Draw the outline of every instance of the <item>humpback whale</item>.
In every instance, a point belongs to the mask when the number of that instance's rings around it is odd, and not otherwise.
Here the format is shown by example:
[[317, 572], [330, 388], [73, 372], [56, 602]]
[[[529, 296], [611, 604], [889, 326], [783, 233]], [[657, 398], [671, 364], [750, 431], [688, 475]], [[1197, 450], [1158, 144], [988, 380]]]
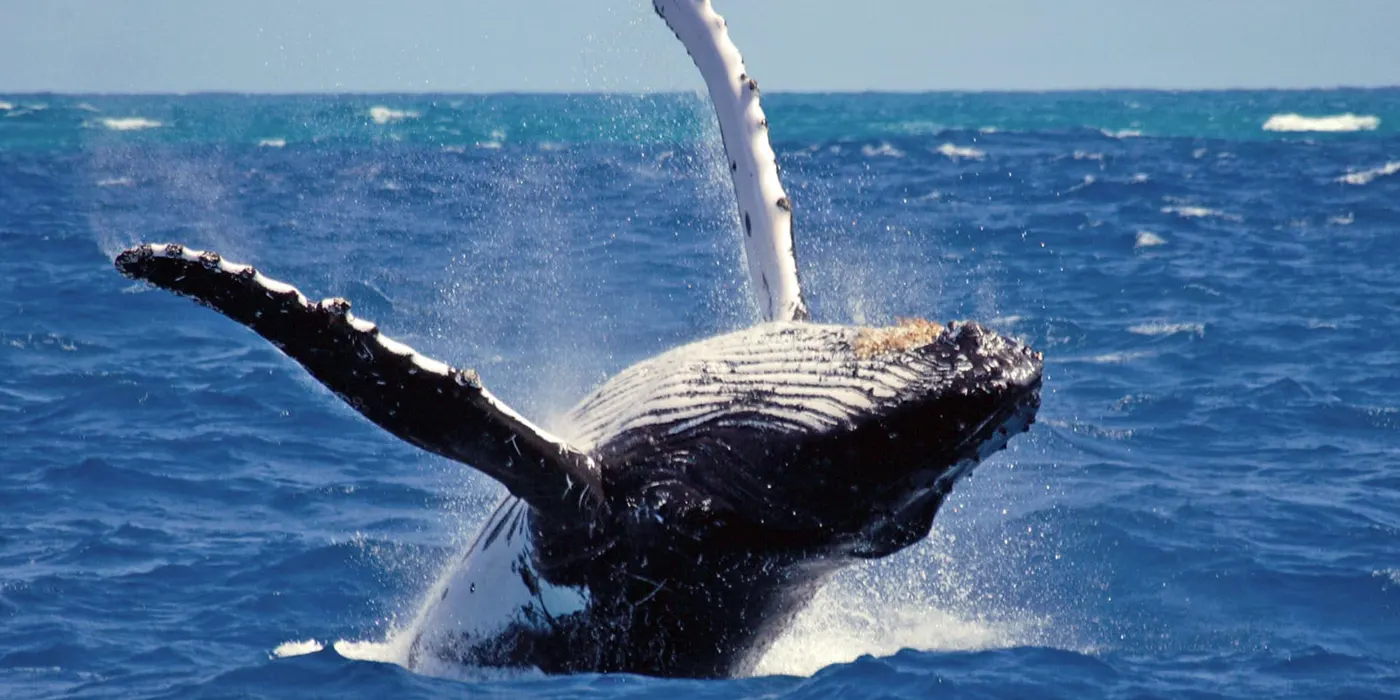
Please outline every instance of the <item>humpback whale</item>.
[[747, 673], [831, 573], [859, 561], [891, 555], [925, 537], [942, 502], [959, 479], [1032, 423], [1039, 405], [1042, 359], [1039, 352], [976, 323], [908, 320], [884, 329], [813, 322], [801, 292], [791, 230], [793, 206], [782, 188], [758, 89], [709, 0], [654, 0], [654, 8], [688, 50], [704, 78], [719, 121], [753, 293], [763, 319], [758, 325], [684, 345], [625, 369], [585, 397], [567, 416], [568, 439], [539, 427], [494, 397], [477, 373], [424, 356], [353, 313], [347, 300], [310, 301], [299, 289], [217, 255], [176, 244], [145, 244], [123, 251], [114, 261], [120, 272], [210, 307], [264, 337], [369, 420], [406, 442], [484, 472], [509, 491], [469, 547], [436, 584], [411, 627], [410, 668], [443, 662], [502, 667], [534, 667], [550, 673], [618, 671], [662, 676], [723, 677]]

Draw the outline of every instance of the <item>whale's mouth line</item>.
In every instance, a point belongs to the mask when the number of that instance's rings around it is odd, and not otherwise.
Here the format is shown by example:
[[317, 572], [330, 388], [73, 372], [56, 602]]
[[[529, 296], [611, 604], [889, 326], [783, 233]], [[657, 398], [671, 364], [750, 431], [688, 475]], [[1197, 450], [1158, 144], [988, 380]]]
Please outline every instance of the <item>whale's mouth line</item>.
[[1026, 432], [1033, 423], [1040, 404], [1039, 396], [1043, 380], [1041, 373], [1037, 372], [1034, 380], [1026, 383], [1018, 388], [956, 446], [954, 452], [958, 460], [972, 459], [979, 461], [1002, 449], [1013, 435]]

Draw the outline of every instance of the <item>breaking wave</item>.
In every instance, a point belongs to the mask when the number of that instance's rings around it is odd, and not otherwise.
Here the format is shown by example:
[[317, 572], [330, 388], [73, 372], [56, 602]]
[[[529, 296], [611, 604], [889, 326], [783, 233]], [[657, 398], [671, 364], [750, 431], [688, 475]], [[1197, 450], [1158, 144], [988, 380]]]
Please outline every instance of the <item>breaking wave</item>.
[[1153, 232], [1144, 230], [1137, 232], [1135, 240], [1135, 248], [1141, 248], [1161, 246], [1166, 243], [1165, 239]]
[[1129, 332], [1137, 335], [1158, 336], [1171, 335], [1179, 333], [1184, 333], [1203, 337], [1205, 332], [1205, 324], [1197, 323], [1178, 323], [1152, 322], [1132, 326], [1128, 328]]
[[377, 124], [386, 124], [410, 119], [414, 119], [420, 116], [418, 112], [407, 110], [400, 110], [394, 109], [384, 106], [377, 105], [370, 108], [369, 113], [370, 118]]
[[887, 143], [882, 143], [877, 147], [866, 145], [862, 147], [862, 153], [866, 158], [877, 157], [903, 158], [905, 156], [904, 152]]
[[944, 143], [937, 148], [936, 152], [953, 160], [965, 159], [979, 160], [985, 157], [985, 152], [975, 148], [969, 147], [960, 147], [950, 143]]
[[101, 124], [109, 130], [118, 131], [131, 131], [158, 128], [164, 126], [162, 122], [137, 116], [138, 117], [127, 117], [105, 118], [101, 120]]
[[1400, 161], [1391, 161], [1380, 167], [1362, 171], [1350, 172], [1338, 178], [1338, 182], [1354, 185], [1365, 185], [1379, 177], [1392, 175], [1400, 171]]
[[1380, 125], [1380, 119], [1372, 115], [1358, 115], [1350, 113], [1317, 117], [1311, 117], [1293, 113], [1272, 115], [1263, 125], [1263, 130], [1277, 132], [1328, 132], [1337, 133], [1375, 130]]
[[1163, 207], [1160, 211], [1167, 214], [1174, 214], [1181, 217], [1190, 219], [1199, 218], [1218, 218], [1234, 222], [1243, 221], [1241, 216], [1205, 207], [1189, 205], [1172, 205]]

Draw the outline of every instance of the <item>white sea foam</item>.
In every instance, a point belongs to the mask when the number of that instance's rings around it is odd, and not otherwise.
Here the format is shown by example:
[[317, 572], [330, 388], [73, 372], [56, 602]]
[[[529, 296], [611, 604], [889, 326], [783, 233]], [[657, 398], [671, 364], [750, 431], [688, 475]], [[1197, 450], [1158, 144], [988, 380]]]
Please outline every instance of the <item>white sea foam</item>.
[[1350, 172], [1338, 178], [1338, 182], [1354, 185], [1366, 185], [1377, 178], [1400, 173], [1400, 161], [1391, 161], [1380, 167], [1362, 171]]
[[1353, 224], [1355, 219], [1354, 214], [1355, 213], [1349, 212], [1345, 214], [1329, 217], [1328, 222], [1329, 224], [1343, 226]]
[[162, 122], [137, 116], [133, 117], [103, 118], [100, 123], [109, 130], [118, 131], [131, 131], [163, 127]]
[[320, 652], [325, 646], [315, 639], [300, 641], [290, 641], [282, 643], [272, 651], [272, 655], [277, 658], [285, 658], [305, 655]]
[[841, 592], [832, 593], [825, 589], [799, 615], [788, 632], [775, 643], [756, 666], [755, 675], [791, 675], [808, 676], [829, 665], [850, 662], [863, 655], [889, 656], [905, 648], [946, 651], [976, 651], [1024, 644], [1023, 637], [1035, 637], [1036, 623], [996, 623], [957, 615], [917, 604], [899, 605], [870, 604]]
[[1204, 324], [1198, 323], [1178, 323], [1152, 322], [1132, 326], [1128, 328], [1129, 333], [1151, 336], [1161, 336], [1182, 333], [1192, 334], [1203, 338], [1205, 330]]
[[129, 177], [117, 177], [115, 178], [106, 178], [98, 180], [95, 184], [99, 187], [121, 187], [132, 186], [135, 182]]
[[903, 158], [906, 154], [890, 144], [882, 142], [878, 147], [868, 145], [862, 146], [862, 153], [866, 158], [877, 157]]
[[369, 108], [369, 115], [374, 122], [381, 125], [410, 119], [418, 118], [420, 114], [416, 112], [408, 110], [399, 110], [380, 105], [376, 105]]
[[937, 148], [936, 152], [953, 160], [957, 160], [963, 158], [975, 160], [979, 160], [985, 157], [985, 152], [972, 147], [960, 147], [950, 143], [944, 143]]
[[1375, 130], [1380, 125], [1380, 119], [1372, 115], [1358, 115], [1350, 113], [1317, 117], [1306, 116], [1295, 113], [1273, 114], [1262, 126], [1263, 130], [1277, 132], [1350, 132]]
[[[1097, 182], [1097, 178], [1092, 175], [1083, 175], [1080, 182], [1065, 189], [1062, 193], [1068, 194], [1083, 190], [1093, 185]], [[1096, 227], [1102, 224], [1102, 222], [1092, 220], [1088, 223], [1092, 227]]]
[[75, 105], [74, 108], [81, 111], [96, 113], [102, 111], [97, 107], [85, 102], [80, 102]]
[[[1132, 361], [1144, 358], [1155, 356], [1156, 353], [1149, 351], [1131, 351], [1129, 352], [1117, 352], [1079, 358], [1079, 361], [1095, 364], [1125, 364]], [[1067, 361], [1074, 361], [1074, 358], [1067, 358]]]
[[1073, 153], [1073, 159], [1077, 161], [1090, 160], [1102, 163], [1105, 161], [1105, 156], [1103, 153], [1083, 151], [1084, 150], [1075, 150]]
[[392, 663], [405, 666], [408, 655], [407, 642], [411, 636], [406, 634], [392, 635], [388, 641], [382, 642], [338, 640], [333, 643], [333, 649], [340, 655], [348, 659]]
[[1136, 129], [1123, 129], [1115, 130], [1101, 129], [1100, 132], [1104, 135], [1116, 139], [1124, 139], [1142, 137], [1143, 131]]
[[1130, 179], [1130, 183], [1139, 184], [1147, 182], [1150, 180], [1150, 176], [1148, 174], [1139, 172], [1134, 174]]
[[14, 109], [14, 104], [4, 101], [0, 101], [0, 111], [8, 111]]
[[286, 146], [286, 140], [279, 138], [272, 138], [270, 139], [261, 139], [258, 143], [258, 147], [273, 148], [282, 148]]
[[1152, 231], [1137, 231], [1135, 242], [1135, 248], [1141, 248], [1161, 246], [1167, 241]]
[[1400, 586], [1400, 569], [1396, 568], [1373, 570], [1372, 577], [1387, 579], [1390, 584]]
[[916, 551], [901, 556], [902, 563], [883, 562], [843, 572], [820, 590], [757, 664], [755, 675], [782, 674], [808, 676], [831, 664], [849, 662], [863, 655], [889, 656], [905, 648], [946, 651], [972, 651], [1030, 645], [1057, 645], [1064, 641], [1049, 638], [1049, 622], [1027, 611], [987, 609], [982, 602], [972, 602], [966, 595], [965, 585], [951, 570], [945, 554], [925, 543]]
[[1162, 213], [1174, 214], [1183, 218], [1219, 218], [1236, 222], [1244, 220], [1240, 216], [1205, 207], [1190, 205], [1172, 205], [1161, 208]]

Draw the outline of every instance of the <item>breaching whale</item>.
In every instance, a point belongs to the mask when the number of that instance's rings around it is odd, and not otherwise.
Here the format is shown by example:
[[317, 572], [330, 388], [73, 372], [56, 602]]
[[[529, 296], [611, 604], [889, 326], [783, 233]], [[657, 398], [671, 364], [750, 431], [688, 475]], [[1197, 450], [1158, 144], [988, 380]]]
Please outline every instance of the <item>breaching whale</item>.
[[248, 266], [176, 244], [147, 244], [126, 250], [114, 261], [120, 271], [213, 308], [266, 338], [369, 420], [412, 445], [474, 467], [502, 484], [508, 492], [459, 561], [439, 580], [411, 628], [410, 668], [443, 661], [485, 666], [536, 667], [546, 672], [615, 671], [665, 676], [716, 677], [747, 673], [830, 573], [860, 560], [890, 555], [926, 537], [939, 506], [961, 476], [1030, 425], [1039, 406], [1041, 354], [973, 322], [904, 321], [890, 328], [811, 323], [800, 288], [791, 232], [793, 206], [782, 188], [757, 89], [710, 0], [654, 0], [654, 8], [684, 44], [704, 77], [720, 123], [755, 298], [765, 321], [753, 327], [694, 342], [627, 368], [582, 400], [564, 420], [573, 429], [567, 441], [537, 426], [491, 395], [476, 373], [423, 356], [352, 313], [343, 298], [311, 302], [299, 291]]

